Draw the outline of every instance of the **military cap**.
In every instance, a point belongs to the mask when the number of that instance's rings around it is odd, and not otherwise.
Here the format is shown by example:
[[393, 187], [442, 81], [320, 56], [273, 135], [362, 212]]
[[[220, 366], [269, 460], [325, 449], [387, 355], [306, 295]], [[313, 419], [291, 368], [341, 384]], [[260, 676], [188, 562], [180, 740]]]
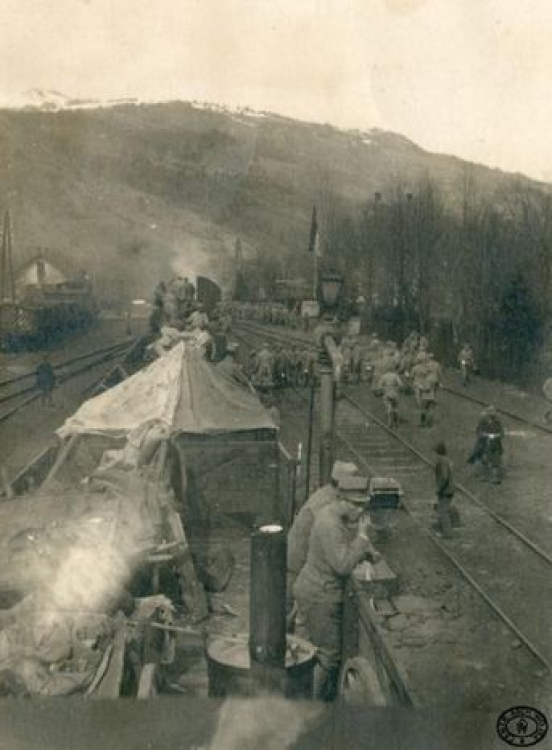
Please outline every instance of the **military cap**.
[[340, 477], [345, 476], [353, 475], [358, 473], [358, 468], [355, 464], [351, 462], [347, 462], [336, 460], [333, 465], [331, 478], [336, 482], [339, 482]]
[[340, 496], [344, 499], [350, 502], [361, 503], [366, 503], [368, 495], [368, 479], [363, 476], [356, 476], [350, 475], [348, 476], [342, 476], [338, 481], [338, 491]]

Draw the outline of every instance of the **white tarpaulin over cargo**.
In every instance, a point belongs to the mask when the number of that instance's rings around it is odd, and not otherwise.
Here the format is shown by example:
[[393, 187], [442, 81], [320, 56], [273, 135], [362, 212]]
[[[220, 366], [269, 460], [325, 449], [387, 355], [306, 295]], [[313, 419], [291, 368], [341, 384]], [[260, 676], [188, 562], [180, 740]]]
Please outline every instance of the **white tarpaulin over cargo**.
[[172, 433], [209, 434], [260, 429], [276, 429], [269, 415], [254, 394], [218, 373], [214, 367], [205, 361], [196, 347], [180, 343], [165, 355], [144, 369], [84, 404], [58, 431], [58, 435], [65, 437], [79, 433], [115, 435], [123, 435], [148, 422], [156, 421], [167, 425]]

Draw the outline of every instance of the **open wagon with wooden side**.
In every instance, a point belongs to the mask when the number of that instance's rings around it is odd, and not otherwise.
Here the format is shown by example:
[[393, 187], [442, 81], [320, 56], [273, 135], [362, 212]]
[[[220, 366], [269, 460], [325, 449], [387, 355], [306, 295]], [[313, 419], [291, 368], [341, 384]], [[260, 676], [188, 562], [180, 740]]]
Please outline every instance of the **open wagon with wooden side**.
[[[60, 444], [46, 450], [11, 483], [16, 497], [0, 506], [12, 520], [4, 548], [20, 544], [19, 558], [0, 575], [0, 591], [4, 592], [4, 607], [40, 592], [38, 609], [56, 612], [67, 609], [73, 618], [81, 611], [104, 617], [104, 626], [117, 610], [131, 608], [138, 598], [164, 594], [179, 610], [179, 619], [192, 624], [208, 616], [203, 581], [209, 573], [210, 529], [232, 515], [251, 523], [258, 518], [266, 520], [289, 517], [294, 465], [281, 449], [275, 425], [254, 395], [222, 377], [198, 355], [181, 344], [162, 358], [84, 404], [59, 432]], [[144, 654], [129, 668], [129, 634], [138, 632], [132, 620], [111, 633], [109, 661], [100, 665], [110, 677], [109, 694], [148, 693], [155, 689], [153, 661], [145, 674], [145, 685], [140, 686]], [[156, 622], [153, 628], [160, 634], [195, 638], [197, 631], [183, 632], [166, 621]], [[67, 607], [56, 600], [62, 595], [69, 600]]]
[[[136, 691], [139, 680], [139, 669], [127, 675], [126, 649], [140, 631], [136, 620], [137, 603], [164, 590], [196, 620], [206, 616], [205, 598], [196, 578], [184, 532], [167, 479], [167, 442], [158, 435], [147, 441], [81, 434], [67, 438], [61, 445], [45, 480], [32, 492], [0, 503], [0, 674], [5, 677], [4, 688], [8, 694], [52, 695], [92, 692], [108, 697]], [[44, 457], [39, 458], [39, 471], [44, 471]], [[149, 616], [157, 615], [154, 607]]]

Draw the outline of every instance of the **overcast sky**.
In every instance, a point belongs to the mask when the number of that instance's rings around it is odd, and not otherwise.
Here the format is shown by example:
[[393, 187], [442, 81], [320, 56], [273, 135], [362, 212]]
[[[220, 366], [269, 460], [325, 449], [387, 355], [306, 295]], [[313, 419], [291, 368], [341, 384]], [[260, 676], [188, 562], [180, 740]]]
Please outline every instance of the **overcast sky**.
[[191, 99], [268, 110], [307, 120], [327, 122], [343, 127], [365, 129], [376, 127], [401, 132], [425, 148], [552, 180], [552, 0], [3, 0], [0, 36], [0, 99], [14, 99], [32, 87], [56, 89], [70, 96], [102, 98], [137, 97], [150, 100]]

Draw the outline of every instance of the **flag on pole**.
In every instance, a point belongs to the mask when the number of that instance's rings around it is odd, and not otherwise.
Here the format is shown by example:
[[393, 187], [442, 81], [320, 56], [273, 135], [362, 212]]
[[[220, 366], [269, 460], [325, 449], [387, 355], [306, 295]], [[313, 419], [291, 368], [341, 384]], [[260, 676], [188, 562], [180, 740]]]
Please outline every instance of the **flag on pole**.
[[317, 214], [316, 207], [314, 207], [312, 217], [310, 234], [309, 245], [309, 252], [314, 253], [315, 257], [320, 258], [322, 254], [321, 253], [320, 241], [319, 234], [317, 218]]

